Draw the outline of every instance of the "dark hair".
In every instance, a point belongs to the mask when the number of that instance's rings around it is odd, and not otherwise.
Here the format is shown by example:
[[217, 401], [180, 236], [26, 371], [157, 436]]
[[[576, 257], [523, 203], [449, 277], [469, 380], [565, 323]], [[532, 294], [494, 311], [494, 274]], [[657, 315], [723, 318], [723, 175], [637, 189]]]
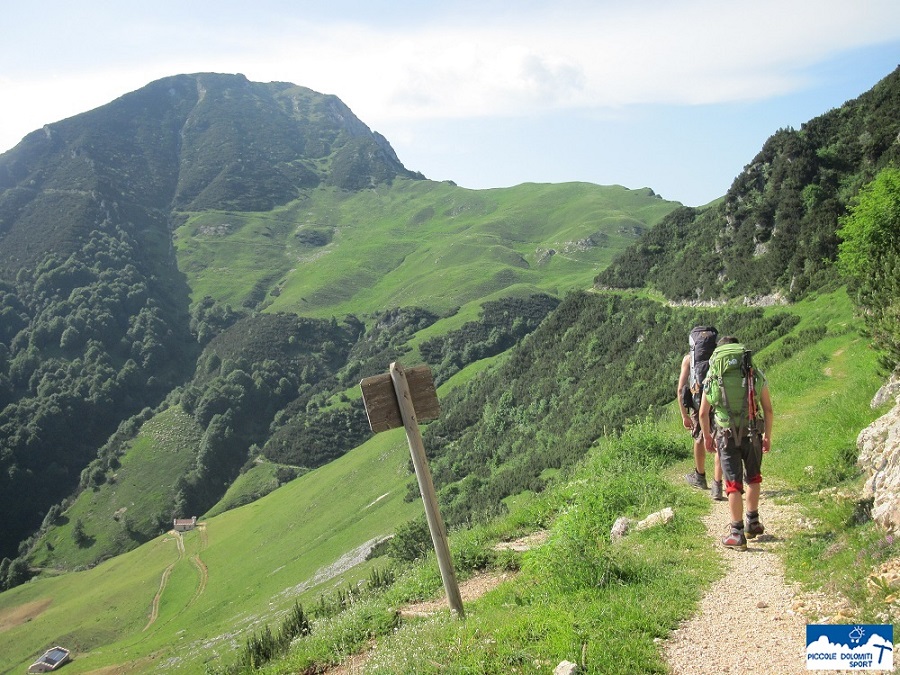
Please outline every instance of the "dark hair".
[[718, 340], [718, 345], [729, 344], [734, 344], [739, 343], [738, 337], [730, 336], [724, 336]]

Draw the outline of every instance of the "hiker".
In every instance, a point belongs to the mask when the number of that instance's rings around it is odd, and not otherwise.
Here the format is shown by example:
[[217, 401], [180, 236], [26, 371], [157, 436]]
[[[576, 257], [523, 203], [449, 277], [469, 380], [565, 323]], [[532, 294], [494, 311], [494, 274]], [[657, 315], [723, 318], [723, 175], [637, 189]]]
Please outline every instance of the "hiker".
[[[699, 412], [699, 418], [707, 451], [716, 452], [719, 457], [724, 478], [731, 522], [730, 533], [722, 537], [722, 544], [729, 549], [747, 550], [747, 540], [763, 534], [765, 529], [759, 518], [759, 505], [762, 457], [770, 450], [773, 414], [769, 391], [764, 374], [753, 366], [750, 352], [736, 338], [729, 336], [721, 339], [710, 359]], [[746, 524], [742, 513], [746, 481]], [[709, 411], [714, 413], [715, 429], [710, 426]]]
[[[689, 333], [690, 352], [683, 357], [676, 393], [684, 427], [690, 430], [693, 442], [694, 470], [684, 477], [689, 485], [704, 490], [708, 489], [706, 474], [706, 452], [699, 417], [699, 411], [702, 393], [702, 385], [708, 369], [709, 358], [715, 349], [718, 333], [714, 327], [696, 326]], [[718, 454], [714, 458], [714, 479], [710, 489], [712, 500], [723, 500], [722, 472]]]

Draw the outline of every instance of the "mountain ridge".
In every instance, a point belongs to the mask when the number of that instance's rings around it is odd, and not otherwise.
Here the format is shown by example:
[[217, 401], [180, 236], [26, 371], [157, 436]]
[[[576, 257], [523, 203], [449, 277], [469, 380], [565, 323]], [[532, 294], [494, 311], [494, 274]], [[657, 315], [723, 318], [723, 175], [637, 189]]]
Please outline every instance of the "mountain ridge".
[[598, 288], [639, 288], [649, 284], [673, 301], [762, 295], [778, 291], [791, 300], [833, 283], [836, 277], [833, 265], [838, 252], [838, 224], [862, 186], [872, 180], [881, 168], [900, 164], [900, 119], [895, 115], [900, 105], [900, 66], [864, 94], [801, 125], [800, 129], [783, 128], [775, 132], [736, 178], [722, 200], [702, 208], [684, 208], [673, 212], [657, 229], [648, 232], [594, 280]]
[[[322, 321], [356, 313], [364, 317], [349, 319], [354, 337], [385, 308], [420, 303], [428, 286], [443, 294], [438, 311], [446, 313], [469, 302], [465, 317], [476, 321], [480, 301], [587, 285], [594, 272], [633, 234], [615, 232], [621, 220], [633, 233], [654, 224], [673, 205], [645, 192], [580, 185], [580, 205], [571, 207], [573, 222], [554, 216], [552, 204], [567, 201], [571, 188], [534, 186], [479, 195], [447, 183], [434, 183], [404, 168], [385, 139], [374, 133], [337, 98], [287, 83], [252, 83], [241, 75], [202, 74], [165, 77], [98, 108], [36, 130], [0, 159], [0, 429], [0, 505], [13, 524], [0, 535], [0, 555], [10, 558], [43, 523], [47, 528], [77, 493], [114, 483], [117, 453], [150, 415], [194, 392], [193, 372], [207, 342], [223, 331], [242, 331], [257, 311], [312, 313]], [[262, 407], [314, 397], [305, 387], [337, 387], [331, 356], [293, 374], [287, 360], [274, 367], [263, 359], [228, 359], [214, 366], [208, 354], [202, 364], [230, 382], [210, 378], [212, 390], [195, 394], [204, 411], [216, 400], [218, 418], [202, 445], [228, 455], [222, 480], [230, 480], [252, 444], [264, 444], [266, 435], [234, 434], [230, 395], [249, 390]], [[335, 433], [358, 437], [363, 429], [358, 409], [348, 413], [317, 406], [311, 426], [333, 441]], [[580, 261], [559, 258], [538, 266], [533, 248], [550, 249], [560, 237], [584, 240], [597, 237]], [[350, 348], [339, 326], [318, 348], [345, 355]], [[433, 259], [421, 258], [423, 233], [442, 234], [441, 249], [432, 241]], [[449, 224], [464, 222], [472, 234], [469, 244], [455, 240]], [[153, 532], [135, 527], [121, 543], [128, 546]], [[153, 513], [137, 520], [164, 525], [172, 517]], [[347, 448], [341, 441], [317, 454], [331, 457]], [[471, 205], [490, 202], [496, 220]], [[278, 368], [287, 368], [290, 391], [279, 381]], [[224, 485], [194, 501], [207, 504]], [[213, 480], [205, 465], [196, 467], [207, 483]], [[203, 433], [214, 420], [202, 412]], [[515, 204], [527, 195], [527, 209]], [[404, 259], [397, 258], [402, 236]]]

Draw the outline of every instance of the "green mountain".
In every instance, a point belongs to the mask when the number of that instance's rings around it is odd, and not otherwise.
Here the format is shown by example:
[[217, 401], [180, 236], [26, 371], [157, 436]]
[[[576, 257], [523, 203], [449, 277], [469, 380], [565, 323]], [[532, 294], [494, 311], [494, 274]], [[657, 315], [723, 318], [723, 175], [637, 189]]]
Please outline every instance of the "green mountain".
[[[675, 207], [649, 191], [589, 185], [532, 185], [478, 192], [428, 180], [404, 168], [385, 139], [370, 130], [338, 99], [285, 83], [253, 84], [240, 75], [197, 74], [166, 78], [99, 108], [37, 130], [0, 158], [0, 429], [0, 508], [9, 522], [0, 535], [0, 557], [62, 567], [90, 564], [154, 537], [176, 516], [209, 510], [259, 457], [299, 472], [319, 466], [358, 444], [368, 432], [360, 400], [341, 400], [362, 376], [376, 372], [426, 341], [445, 379], [473, 360], [498, 353], [528, 334], [552, 307], [546, 299], [587, 285], [618, 251]], [[141, 431], [157, 417], [174, 422], [173, 407], [191, 416], [190, 444]], [[154, 487], [119, 495], [119, 480], [130, 472], [161, 477]], [[109, 519], [64, 516], [75, 504], [100, 500]], [[443, 335], [471, 336], [472, 345], [438, 345]], [[74, 530], [79, 533], [75, 547], [60, 544]], [[166, 466], [164, 450], [180, 457]]]
[[800, 129], [780, 129], [767, 140], [762, 149], [734, 180], [725, 197], [706, 209], [677, 209], [658, 227], [647, 233], [595, 279], [598, 288], [641, 288], [648, 284], [673, 301], [764, 295], [775, 292], [794, 299], [833, 281], [838, 242], [838, 222], [863, 185], [869, 183], [882, 168], [900, 164], [900, 119], [896, 116], [900, 101], [900, 67], [861, 96], [802, 125]]
[[199, 349], [189, 330], [190, 287], [179, 269], [171, 239], [176, 208], [269, 209], [297, 198], [301, 191], [323, 185], [355, 190], [412, 173], [404, 169], [385, 140], [367, 129], [338, 99], [286, 84], [253, 84], [241, 76], [206, 74], [165, 78], [102, 107], [43, 128], [0, 157], [0, 266], [2, 366], [0, 377], [0, 425], [4, 430], [0, 452], [0, 508], [9, 517], [0, 542], [0, 553], [9, 557], [54, 504], [73, 492], [85, 467], [118, 424], [147, 407], [156, 406], [192, 369]]
[[[884, 621], [886, 611], [860, 595], [868, 571], [894, 555], [892, 544], [865, 519], [864, 504], [840, 495], [859, 486], [853, 443], [859, 429], [876, 415], [867, 404], [878, 385], [875, 360], [838, 278], [818, 257], [808, 260], [806, 286], [795, 285], [793, 305], [748, 309], [742, 299], [779, 286], [728, 285], [721, 270], [699, 296], [728, 302], [709, 308], [679, 306], [663, 298], [695, 297], [699, 272], [677, 276], [691, 250], [710, 259], [739, 260], [739, 241], [702, 237], [693, 230], [720, 214], [721, 203], [690, 211], [643, 191], [575, 184], [475, 192], [399, 174], [361, 189], [321, 182], [261, 211], [172, 200], [162, 230], [129, 219], [73, 242], [67, 256], [47, 254], [34, 269], [22, 266], [3, 287], [5, 429], [4, 492], [32, 452], [47, 456], [86, 414], [107, 413], [109, 434], [99, 431], [76, 487], [53, 503], [30, 484], [17, 493], [31, 508], [50, 503], [38, 533], [0, 566], [8, 590], [0, 594], [0, 672], [19, 672], [41, 649], [63, 642], [77, 652], [71, 671], [250, 672], [290, 643], [288, 659], [263, 672], [320, 672], [378, 637], [378, 653], [406, 660], [402, 666], [372, 664], [375, 672], [504, 671], [552, 665], [577, 651], [593, 672], [663, 672], [657, 641], [689, 616], [718, 562], [696, 525], [710, 503], [666, 478], [688, 461], [689, 444], [669, 409], [689, 326], [709, 322], [749, 343], [773, 384], [781, 441], [766, 462], [813, 513], [810, 532], [785, 545], [796, 575], [806, 572], [853, 597], [862, 622]], [[440, 385], [441, 415], [424, 434], [460, 575], [484, 569], [519, 575], [463, 623], [402, 618], [396, 607], [432, 596], [440, 587], [433, 563], [400, 565], [428, 547], [402, 431], [368, 437], [357, 382], [397, 359], [429, 362]], [[859, 100], [833, 125], [834, 162], [856, 168], [834, 178], [848, 193], [842, 196], [827, 183], [809, 207], [853, 196], [863, 182], [850, 139], [858, 119], [879, 119], [870, 134], [896, 133], [897, 109], [879, 108], [898, 84], [896, 72]], [[620, 515], [639, 516], [673, 503], [679, 514], [674, 524], [614, 547], [608, 530]], [[537, 529], [552, 530], [546, 547], [520, 557], [495, 551], [494, 542]], [[283, 633], [300, 601], [315, 618], [309, 639]], [[782, 228], [774, 221], [780, 249], [810, 251], [803, 228]], [[159, 532], [183, 515], [200, 515], [200, 527], [183, 535]], [[394, 582], [382, 576], [376, 543], [389, 536]], [[592, 282], [611, 287], [634, 267], [650, 283], [620, 282], [627, 290], [585, 290]], [[765, 186], [777, 203], [807, 186], [781, 182]], [[773, 145], [770, 166], [792, 167], [791, 146]], [[891, 163], [895, 140], [870, 159], [872, 168]], [[754, 187], [729, 191], [734, 204], [751, 199]], [[836, 217], [818, 233], [835, 238], [840, 208]]]

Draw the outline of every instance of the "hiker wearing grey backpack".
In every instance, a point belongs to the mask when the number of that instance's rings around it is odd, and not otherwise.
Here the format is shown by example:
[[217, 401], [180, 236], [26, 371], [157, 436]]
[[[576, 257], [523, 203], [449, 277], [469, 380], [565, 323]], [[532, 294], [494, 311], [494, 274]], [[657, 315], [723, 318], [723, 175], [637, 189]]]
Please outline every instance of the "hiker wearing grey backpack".
[[[704, 385], [699, 414], [706, 450], [718, 454], [722, 468], [731, 521], [729, 533], [722, 538], [722, 544], [729, 549], [747, 550], [747, 540], [763, 534], [765, 529], [759, 518], [759, 505], [762, 457], [771, 447], [773, 413], [766, 377], [752, 364], [752, 352], [731, 336], [721, 338], [710, 359], [708, 372]], [[716, 429], [711, 428], [708, 416], [712, 410]], [[744, 497], [746, 493], [746, 523], [744, 519]]]
[[693, 442], [694, 470], [684, 477], [688, 484], [702, 490], [710, 489], [712, 500], [723, 500], [722, 472], [718, 454], [714, 458], [714, 479], [709, 489], [706, 476], [706, 453], [699, 417], [699, 411], [702, 394], [702, 386], [709, 367], [709, 359], [717, 344], [718, 332], [714, 326], [696, 326], [688, 333], [689, 351], [683, 358], [676, 393], [684, 427], [690, 430]]

